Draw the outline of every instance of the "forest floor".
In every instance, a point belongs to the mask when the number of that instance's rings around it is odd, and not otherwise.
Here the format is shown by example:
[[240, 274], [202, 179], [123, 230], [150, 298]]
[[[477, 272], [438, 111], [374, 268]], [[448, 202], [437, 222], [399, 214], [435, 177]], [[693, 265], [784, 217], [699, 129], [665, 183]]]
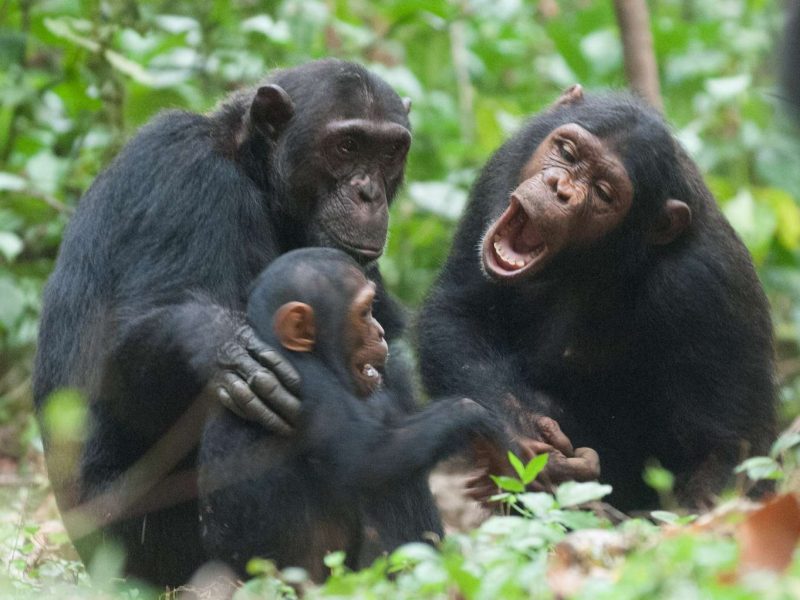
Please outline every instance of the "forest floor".
[[773, 456], [745, 464], [739, 477], [776, 479], [778, 492], [765, 502], [753, 502], [734, 492], [726, 496], [710, 511], [701, 515], [657, 511], [644, 518], [629, 518], [606, 509], [600, 500], [605, 491], [596, 484], [562, 486], [552, 495], [507, 492], [505, 516], [488, 517], [477, 505], [462, 500], [463, 477], [456, 468], [438, 469], [431, 477], [432, 488], [452, 533], [436, 552], [422, 543], [408, 546], [360, 573], [348, 573], [337, 556], [331, 555], [332, 578], [322, 587], [312, 586], [296, 569], [278, 573], [266, 562], [253, 562], [254, 579], [244, 586], [228, 577], [208, 585], [208, 577], [177, 593], [166, 593], [128, 585], [118, 577], [119, 562], [112, 557], [93, 566], [91, 579], [80, 562], [64, 531], [48, 482], [41, 451], [34, 442], [15, 455], [0, 455], [0, 597], [135, 598], [161, 594], [170, 597], [221, 598], [235, 593], [237, 598], [360, 597], [471, 599], [518, 598], [754, 598], [800, 598], [800, 555], [796, 551], [800, 537], [800, 474], [798, 467], [800, 434], [787, 432], [773, 450]]

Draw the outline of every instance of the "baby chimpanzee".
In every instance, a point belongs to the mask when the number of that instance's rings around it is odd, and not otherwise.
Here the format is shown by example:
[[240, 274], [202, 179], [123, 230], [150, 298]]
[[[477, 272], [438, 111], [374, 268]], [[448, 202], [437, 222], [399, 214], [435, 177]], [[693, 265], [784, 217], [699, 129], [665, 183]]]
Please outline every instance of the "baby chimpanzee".
[[324, 555], [331, 551], [346, 550], [348, 566], [354, 568], [403, 543], [443, 533], [426, 481], [427, 472], [436, 462], [467, 444], [475, 436], [493, 437], [495, 430], [488, 412], [469, 399], [444, 400], [414, 415], [405, 414], [381, 384], [387, 353], [382, 327], [371, 314], [376, 285], [368, 280], [356, 262], [338, 249], [310, 248], [289, 252], [276, 259], [257, 279], [248, 304], [247, 318], [264, 342], [280, 349], [301, 375], [304, 416], [294, 437], [278, 436], [225, 410], [210, 419], [202, 440], [200, 485], [202, 536], [210, 558], [222, 560], [243, 575], [247, 561], [254, 555], [271, 559], [280, 567], [297, 566], [305, 568], [315, 580], [325, 579]]

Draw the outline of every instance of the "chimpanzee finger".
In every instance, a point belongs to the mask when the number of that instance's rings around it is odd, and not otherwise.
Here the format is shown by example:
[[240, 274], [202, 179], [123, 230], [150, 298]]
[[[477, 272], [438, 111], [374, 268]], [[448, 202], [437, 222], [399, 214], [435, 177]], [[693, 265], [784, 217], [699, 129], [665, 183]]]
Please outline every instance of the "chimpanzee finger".
[[572, 457], [574, 453], [572, 444], [568, 437], [564, 434], [559, 425], [553, 418], [543, 416], [538, 418], [536, 422], [537, 428], [544, 441], [550, 444], [567, 457]]
[[[293, 433], [293, 429], [280, 417], [275, 413], [269, 410], [255, 394], [248, 384], [236, 374], [231, 372], [225, 372], [222, 376], [222, 381], [226, 392], [237, 409], [233, 411], [244, 418], [258, 423], [270, 432], [282, 435], [289, 435]], [[221, 400], [223, 400], [222, 394], [218, 394]]]
[[541, 454], [552, 454], [558, 452], [558, 450], [549, 444], [541, 441], [528, 438], [518, 440], [518, 444], [523, 454], [522, 458], [526, 461], [532, 460], [532, 458]]
[[565, 481], [585, 481], [596, 480], [599, 476], [599, 458], [596, 452], [589, 448], [581, 448], [581, 456], [567, 458], [559, 453], [552, 455], [544, 471], [554, 483], [561, 483]]
[[236, 357], [234, 367], [255, 394], [265, 406], [266, 410], [275, 412], [282, 419], [295, 427], [298, 423], [302, 407], [300, 401], [284, 389], [279, 381], [272, 372], [264, 368], [246, 352], [243, 352]]
[[287, 361], [277, 352], [273, 348], [261, 341], [250, 327], [245, 326], [240, 331], [240, 335], [248, 352], [260, 362], [260, 364], [270, 370], [277, 378], [281, 385], [285, 388], [292, 394], [297, 395], [300, 391], [300, 376], [288, 361]]
[[589, 481], [599, 479], [601, 471], [599, 455], [594, 449], [586, 447], [582, 447], [575, 450], [575, 457], [567, 460], [567, 462], [574, 461], [581, 461], [574, 464], [579, 465], [575, 479], [578, 481]]

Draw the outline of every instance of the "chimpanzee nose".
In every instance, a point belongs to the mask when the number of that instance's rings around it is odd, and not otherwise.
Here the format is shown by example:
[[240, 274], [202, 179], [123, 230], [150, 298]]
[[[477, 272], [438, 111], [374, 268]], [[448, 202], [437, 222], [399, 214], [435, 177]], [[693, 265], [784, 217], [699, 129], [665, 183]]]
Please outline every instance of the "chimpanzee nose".
[[381, 190], [379, 185], [378, 185], [371, 179], [369, 175], [365, 175], [361, 176], [357, 176], [351, 179], [351, 185], [356, 188], [360, 199], [364, 202], [370, 203], [380, 199]]
[[574, 193], [574, 188], [566, 173], [558, 169], [549, 169], [545, 176], [545, 182], [556, 195], [557, 199], [563, 203], [568, 203], [571, 199]]

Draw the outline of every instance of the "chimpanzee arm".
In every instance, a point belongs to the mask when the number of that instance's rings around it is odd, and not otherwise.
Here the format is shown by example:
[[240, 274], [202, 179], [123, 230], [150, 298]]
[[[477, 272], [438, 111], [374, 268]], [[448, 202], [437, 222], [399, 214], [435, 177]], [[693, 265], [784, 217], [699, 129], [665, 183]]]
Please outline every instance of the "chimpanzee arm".
[[346, 405], [338, 400], [329, 400], [314, 409], [308, 427], [303, 434], [302, 451], [315, 458], [320, 466], [320, 476], [333, 479], [348, 489], [376, 488], [426, 471], [448, 455], [466, 446], [472, 437], [483, 436], [495, 439], [501, 436], [501, 428], [494, 423], [490, 413], [478, 404], [467, 399], [448, 399], [439, 401], [416, 414], [388, 424], [370, 414], [365, 405], [357, 405], [358, 400], [350, 398]]
[[[417, 327], [420, 370], [424, 387], [432, 398], [443, 396], [462, 396], [472, 398], [488, 408], [508, 411], [500, 406], [503, 399], [511, 395], [520, 400], [527, 410], [542, 403], [520, 385], [520, 378], [504, 333], [506, 325], [500, 315], [494, 315], [492, 299], [497, 292], [484, 282], [465, 273], [459, 279], [450, 273], [464, 271], [446, 266], [433, 292], [420, 311]], [[547, 414], [542, 405], [541, 414]]]
[[[204, 296], [196, 296], [184, 303], [168, 305], [138, 313], [136, 317], [120, 325], [116, 346], [111, 350], [102, 381], [99, 398], [106, 403], [114, 418], [144, 435], [145, 439], [154, 440], [186, 410], [189, 401], [201, 395], [203, 387], [210, 387], [210, 395], [241, 416], [260, 423], [272, 431], [285, 433], [296, 423], [300, 403], [283, 388], [297, 389], [297, 376], [279, 355], [258, 340], [239, 314], [223, 308]], [[275, 412], [268, 410], [260, 398], [268, 398]]]

